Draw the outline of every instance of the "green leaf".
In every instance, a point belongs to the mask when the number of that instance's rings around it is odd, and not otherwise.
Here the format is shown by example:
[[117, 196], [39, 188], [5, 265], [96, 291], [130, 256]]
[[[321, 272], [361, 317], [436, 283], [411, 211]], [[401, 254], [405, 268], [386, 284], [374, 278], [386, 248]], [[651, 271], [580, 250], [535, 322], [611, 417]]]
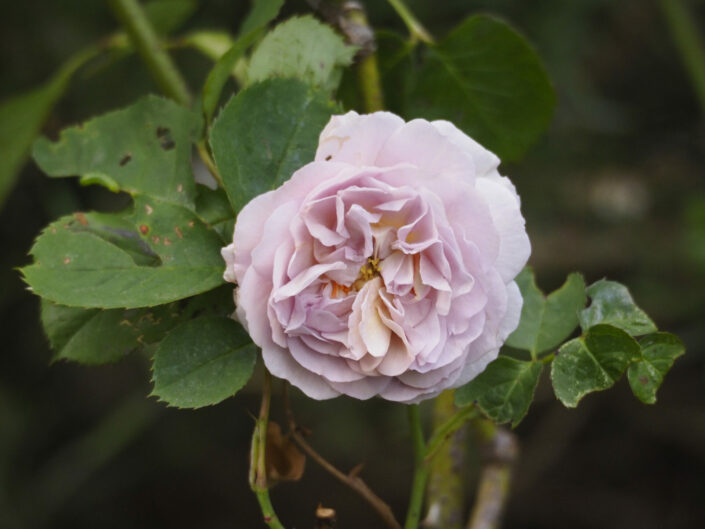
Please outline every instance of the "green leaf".
[[346, 45], [342, 37], [329, 26], [321, 23], [312, 16], [307, 15], [302, 17], [294, 17], [280, 24], [267, 34], [252, 54], [248, 69], [248, 83], [257, 82], [273, 77], [292, 77], [300, 79], [322, 90], [333, 91], [338, 87], [342, 73], [342, 68], [350, 64], [358, 48]]
[[160, 342], [169, 331], [179, 324], [194, 317], [206, 315], [228, 317], [233, 311], [233, 290], [231, 285], [224, 286], [181, 302], [171, 303], [154, 307], [137, 309], [87, 309], [57, 305], [45, 300], [41, 300], [41, 320], [50, 343], [55, 353], [54, 360], [68, 360], [86, 364], [101, 364], [113, 362], [121, 359], [131, 351], [146, 348]]
[[484, 371], [469, 383], [456, 390], [455, 402], [457, 406], [463, 406], [474, 403], [478, 406], [487, 417], [498, 423], [512, 422], [512, 427], [516, 427], [526, 414], [533, 399], [534, 394], [543, 366], [541, 362], [530, 362], [518, 360], [507, 356], [500, 356], [490, 364]]
[[219, 254], [222, 240], [190, 211], [180, 206], [137, 195], [132, 215], [79, 214], [62, 218], [48, 226], [42, 233], [31, 250], [36, 262], [22, 269], [25, 280], [36, 294], [61, 305], [94, 308], [132, 308], [160, 305], [211, 290], [222, 283], [223, 262]]
[[409, 92], [413, 83], [414, 73], [414, 58], [413, 51], [415, 47], [408, 39], [397, 33], [385, 30], [379, 30], [376, 34], [377, 53], [382, 84], [385, 96], [385, 106], [391, 111], [401, 115], [408, 106]]
[[578, 325], [578, 315], [580, 310], [584, 308], [586, 303], [585, 284], [583, 277], [577, 273], [570, 274], [562, 287], [545, 297], [536, 285], [533, 270], [525, 268], [516, 279], [524, 300], [519, 326], [509, 337], [506, 343], [512, 347], [529, 351], [534, 355], [554, 348], [570, 335]]
[[129, 107], [100, 116], [78, 126], [65, 129], [56, 143], [42, 137], [35, 142], [33, 155], [40, 168], [50, 176], [57, 177], [80, 175], [82, 184], [100, 184], [113, 191], [125, 191], [131, 194], [142, 194], [184, 205], [192, 205], [195, 195], [195, 184], [190, 165], [192, 142], [197, 137], [200, 127], [200, 120], [197, 114], [167, 99], [148, 95]]
[[584, 337], [573, 339], [562, 346], [552, 363], [551, 378], [556, 396], [566, 407], [576, 407], [578, 403], [586, 394], [611, 387], [622, 375], [630, 363], [639, 359], [641, 355], [639, 344], [624, 331], [614, 326], [602, 324], [590, 328]]
[[257, 350], [244, 329], [237, 323], [230, 319], [209, 317], [196, 319], [182, 324], [169, 333], [159, 346], [154, 358], [153, 371], [154, 395], [171, 405], [182, 408], [197, 408], [218, 403], [236, 393], [250, 378], [255, 365]]
[[217, 62], [233, 46], [234, 42], [230, 34], [224, 31], [210, 30], [202, 30], [192, 32], [182, 37], [181, 41], [186, 45], [191, 46], [207, 57]]
[[413, 114], [428, 119], [446, 119], [453, 122], [473, 138], [505, 160], [515, 160], [521, 157], [549, 125], [555, 101], [553, 89], [538, 56], [522, 36], [504, 22], [484, 15], [474, 15], [465, 20], [436, 46], [431, 47], [418, 76], [418, 82], [413, 92]]
[[219, 188], [215, 190], [211, 190], [205, 186], [197, 185], [198, 191], [196, 202], [196, 212], [200, 218], [221, 235], [222, 240], [228, 243], [232, 241], [233, 232], [235, 220], [233, 211], [227, 196], [223, 189]]
[[100, 51], [94, 47], [90, 47], [75, 54], [44, 84], [37, 88], [9, 98], [0, 103], [0, 157], [3, 161], [0, 165], [0, 207], [12, 188], [18, 173], [24, 164], [31, 147], [53, 107], [69, 86], [69, 81], [76, 70]]
[[138, 346], [137, 335], [126, 319], [126, 310], [122, 309], [103, 310], [97, 309], [85, 309], [61, 306], [42, 300], [41, 307], [41, 321], [51, 345], [55, 352], [54, 360], [64, 359], [91, 365], [110, 363], [121, 359]]
[[221, 93], [230, 75], [233, 74], [236, 64], [242, 57], [247, 50], [259, 36], [261, 28], [255, 28], [237, 39], [226, 53], [220, 57], [210, 72], [204, 84], [202, 93], [203, 105], [203, 111], [207, 121], [210, 123], [220, 100]]
[[685, 353], [685, 347], [678, 337], [669, 333], [658, 332], [645, 336], [639, 341], [642, 351], [642, 358], [629, 366], [628, 373], [628, 379], [633, 393], [644, 403], [651, 404], [656, 403], [656, 392], [661, 385], [665, 376], [668, 372], [676, 359]]
[[224, 187], [235, 211], [239, 211], [247, 202], [256, 196], [277, 187], [290, 178], [296, 170], [313, 160], [321, 131], [332, 115], [338, 108], [325, 93], [313, 89], [301, 81], [293, 79], [272, 79], [247, 88], [231, 99], [213, 125], [210, 139], [215, 161], [224, 183]]
[[242, 35], [246, 34], [255, 29], [261, 28], [266, 25], [276, 17], [284, 3], [284, 0], [253, 0], [253, 7], [243, 22], [239, 32]]
[[584, 331], [595, 325], [604, 323], [618, 327], [631, 335], [636, 336], [656, 332], [656, 326], [646, 313], [635, 304], [627, 288], [620, 283], [604, 280], [600, 280], [589, 286], [587, 292], [591, 299], [591, 305], [580, 313], [580, 324]]

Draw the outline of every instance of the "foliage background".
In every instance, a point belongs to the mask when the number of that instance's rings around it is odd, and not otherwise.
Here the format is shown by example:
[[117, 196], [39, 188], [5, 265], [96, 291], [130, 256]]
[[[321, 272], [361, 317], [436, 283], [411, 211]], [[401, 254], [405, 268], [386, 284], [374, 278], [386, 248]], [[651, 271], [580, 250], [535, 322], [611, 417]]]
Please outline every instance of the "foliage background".
[[[506, 528], [693, 528], [705, 523], [705, 333], [705, 132], [702, 114], [657, 1], [636, 0], [426, 1], [408, 2], [431, 31], [439, 37], [469, 13], [488, 10], [509, 20], [533, 42], [548, 68], [558, 95], [558, 106], [551, 130], [520, 164], [502, 166], [518, 187], [534, 248], [531, 262], [545, 291], [559, 286], [568, 271], [582, 270], [589, 282], [607, 276], [629, 285], [638, 303], [665, 329], [681, 335], [689, 352], [675, 364], [653, 408], [638, 403], [622, 380], [613, 391], [589, 396], [573, 411], [562, 408], [543, 379], [530, 414], [517, 430], [523, 448], [505, 523]], [[49, 366], [50, 353], [38, 321], [38, 298], [28, 295], [14, 268], [28, 262], [27, 251], [38, 231], [57, 216], [81, 209], [119, 210], [126, 200], [96, 187], [79, 188], [74, 181], [47, 179], [30, 163], [0, 212], [0, 310], [3, 350], [0, 360], [0, 528], [167, 527], [258, 527], [259, 512], [247, 485], [247, 453], [259, 377], [235, 399], [196, 412], [168, 409], [145, 397], [150, 390], [147, 359], [134, 355], [118, 365], [88, 368], [64, 362]], [[400, 407], [380, 401], [358, 402], [342, 398], [324, 404], [295, 398], [298, 421], [313, 429], [312, 443], [345, 470], [366, 461], [363, 477], [399, 512], [404, 511], [411, 473], [411, 459], [404, 414]], [[115, 24], [102, 2], [32, 0], [5, 4], [0, 22], [0, 99], [40, 83], [72, 52], [114, 30]], [[52, 138], [62, 127], [131, 102], [142, 93], [156, 90], [136, 57], [129, 57], [89, 76], [77, 76], [44, 130]], [[337, 508], [341, 527], [376, 527], [380, 524], [359, 499], [310, 464], [301, 483], [278, 485], [271, 494], [284, 522], [310, 528], [317, 503]], [[249, 5], [245, 1], [215, 0], [201, 4], [183, 30], [213, 27], [235, 32]], [[180, 50], [175, 55], [193, 87], [199, 87], [211, 64], [194, 51]], [[367, 2], [373, 25], [405, 31], [385, 2]], [[303, 0], [287, 2], [283, 16], [307, 10]], [[688, 2], [702, 30], [705, 2]], [[471, 485], [477, 470], [472, 460], [466, 476]]]

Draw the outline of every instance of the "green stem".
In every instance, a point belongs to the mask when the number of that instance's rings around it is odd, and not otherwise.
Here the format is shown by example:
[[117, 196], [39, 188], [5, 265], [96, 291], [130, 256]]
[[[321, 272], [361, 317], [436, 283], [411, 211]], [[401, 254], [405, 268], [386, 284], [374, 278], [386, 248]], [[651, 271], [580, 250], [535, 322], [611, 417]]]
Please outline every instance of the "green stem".
[[162, 92], [182, 105], [189, 106], [191, 98], [186, 84], [170, 57], [163, 48], [156, 33], [139, 3], [135, 0], [107, 0], [114, 14], [130, 37], [136, 50], [142, 58], [155, 81]]
[[681, 0], [659, 0], [662, 10], [680, 56], [689, 76], [703, 113], [705, 114], [705, 49], [695, 23], [696, 19]]
[[465, 452], [466, 429], [461, 429], [476, 412], [472, 405], [457, 410], [454, 404], [454, 390], [447, 390], [439, 395], [434, 401], [433, 416], [434, 433], [430, 437], [426, 452], [426, 459], [430, 466], [430, 472], [427, 495], [427, 514], [423, 523], [424, 527], [430, 529], [461, 529], [463, 524], [465, 493], [462, 476], [465, 465]]
[[349, 26], [357, 28], [359, 33], [367, 35], [367, 39], [362, 44], [355, 67], [358, 85], [362, 98], [363, 110], [368, 113], [384, 110], [385, 106], [380, 74], [375, 49], [374, 34], [370, 26], [362, 4], [353, 4], [345, 12], [346, 27]]
[[265, 523], [272, 529], [284, 529], [276, 514], [270, 499], [267, 478], [265, 454], [269, 412], [271, 400], [271, 374], [264, 368], [264, 379], [260, 411], [253, 434], [250, 461], [250, 471], [249, 476], [250, 486], [257, 498]]
[[418, 405], [408, 405], [408, 416], [412, 437], [414, 452], [414, 459], [415, 467], [409, 503], [405, 525], [405, 529], [417, 529], [421, 515], [421, 511], [427, 482], [429, 473], [429, 466], [425, 460], [426, 448], [420, 417]]
[[435, 42], [433, 38], [423, 25], [418, 20], [404, 3], [403, 0], [388, 0], [389, 3], [401, 18], [407, 27], [411, 35], [412, 41], [420, 40], [429, 44], [434, 44]]

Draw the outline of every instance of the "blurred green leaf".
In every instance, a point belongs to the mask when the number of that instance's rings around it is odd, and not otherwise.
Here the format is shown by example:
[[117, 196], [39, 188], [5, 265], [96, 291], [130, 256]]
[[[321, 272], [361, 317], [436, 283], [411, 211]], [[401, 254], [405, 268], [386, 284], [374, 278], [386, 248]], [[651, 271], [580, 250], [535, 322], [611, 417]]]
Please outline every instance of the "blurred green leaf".
[[200, 120], [197, 114], [167, 99], [149, 95], [130, 106], [92, 119], [81, 125], [64, 129], [56, 143], [43, 137], [35, 142], [33, 155], [40, 168], [51, 177], [61, 177], [79, 175], [83, 184], [99, 184], [113, 191], [125, 191], [131, 194], [143, 194], [175, 203], [191, 206], [195, 197], [195, 185], [190, 163], [192, 144], [200, 130]]
[[564, 344], [560, 349], [552, 363], [551, 378], [556, 396], [567, 407], [576, 407], [579, 401], [589, 393], [609, 388], [620, 378], [630, 363], [639, 359], [641, 355], [639, 344], [623, 330], [610, 325], [602, 324], [591, 327], [583, 337], [576, 338]]
[[318, 21], [312, 16], [308, 15], [290, 19], [278, 25], [266, 35], [253, 52], [249, 62], [248, 73], [248, 83], [261, 81], [273, 77], [291, 77], [300, 79], [322, 90], [333, 91], [338, 87], [342, 73], [342, 68], [350, 64], [358, 48], [346, 44], [342, 37], [329, 26]]
[[237, 63], [243, 56], [247, 50], [260, 36], [264, 27], [276, 17], [283, 4], [283, 0], [254, 0], [254, 5], [241, 27], [239, 37], [225, 54], [220, 57], [206, 79], [202, 92], [203, 110], [208, 123], [213, 119], [223, 89], [229, 76], [233, 73]]
[[197, 0], [152, 0], [144, 4], [144, 11], [156, 31], [163, 35], [168, 34], [176, 30], [186, 22], [199, 6]]
[[213, 30], [203, 30], [190, 33], [184, 36], [180, 42], [193, 47], [214, 61], [218, 61], [234, 44], [233, 39], [228, 32]]
[[549, 125], [555, 102], [554, 92], [545, 70], [538, 56], [525, 39], [506, 23], [484, 15], [474, 15], [465, 20], [436, 46], [430, 47], [412, 94], [413, 106], [410, 110], [415, 116], [430, 119], [446, 119], [453, 122], [476, 140], [505, 160], [515, 160], [521, 157]]
[[587, 293], [591, 299], [591, 305], [581, 312], [579, 318], [582, 329], [586, 330], [595, 325], [604, 323], [615, 326], [634, 336], [652, 333], [657, 330], [656, 326], [646, 313], [635, 304], [627, 288], [619, 283], [602, 279], [594, 283], [587, 288]]
[[204, 84], [202, 94], [204, 115], [209, 124], [214, 115], [224, 87], [230, 75], [233, 74], [236, 64], [243, 56], [247, 50], [255, 41], [259, 36], [261, 32], [261, 28], [257, 28], [238, 38], [226, 53], [220, 57], [210, 72]]
[[[61, 305], [94, 308], [131, 308], [160, 305], [211, 290], [222, 283], [223, 264], [219, 252], [223, 241], [194, 214], [181, 206], [146, 197], [136, 196], [134, 210], [130, 215], [93, 215], [79, 214], [62, 218], [48, 226], [39, 237], [31, 251], [36, 263], [21, 269], [25, 280], [36, 294]], [[126, 228], [128, 221], [133, 226], [131, 230]], [[107, 216], [111, 218], [109, 224], [104, 224]], [[125, 228], [115, 228], [123, 223]]]
[[154, 358], [153, 371], [154, 390], [152, 394], [171, 405], [182, 408], [197, 408], [218, 403], [236, 393], [250, 378], [256, 361], [257, 349], [243, 328], [231, 319], [210, 317], [192, 320], [182, 324], [169, 333], [159, 346]]
[[644, 403], [651, 404], [656, 403], [656, 393], [662, 383], [665, 376], [668, 372], [676, 359], [685, 353], [685, 347], [678, 337], [669, 333], [658, 332], [645, 336], [639, 341], [642, 351], [642, 358], [629, 366], [628, 373], [628, 379], [633, 393]]
[[413, 55], [414, 45], [401, 35], [395, 32], [386, 30], [379, 30], [376, 34], [377, 53], [382, 84], [385, 97], [385, 106], [392, 112], [402, 115], [408, 106], [409, 93], [412, 85], [414, 74], [414, 68]]
[[455, 395], [455, 402], [457, 406], [463, 406], [475, 403], [487, 417], [498, 423], [512, 422], [512, 427], [516, 427], [526, 414], [533, 399], [534, 392], [544, 365], [540, 362], [530, 362], [518, 360], [507, 356], [500, 356], [490, 364], [484, 371], [469, 383], [457, 389]]
[[67, 89], [71, 78], [74, 72], [99, 52], [97, 47], [89, 47], [73, 55], [53, 76], [49, 81], [37, 88], [9, 98], [0, 103], [0, 157], [3, 161], [0, 165], [0, 206], [4, 201], [7, 195], [12, 188], [18, 173], [25, 162], [29, 151], [54, 105]]
[[549, 350], [557, 346], [574, 331], [578, 324], [578, 315], [580, 310], [584, 308], [586, 303], [585, 284], [584, 280], [580, 274], [574, 273], [569, 275], [562, 287], [545, 297], [541, 291], [536, 285], [532, 268], [525, 268], [516, 279], [524, 300], [519, 326], [509, 337], [506, 342], [509, 346], [529, 351], [536, 354]]
[[284, 0], [253, 0], [253, 4], [252, 8], [243, 22], [239, 30], [240, 35], [244, 35], [256, 29], [263, 27], [276, 17], [284, 3]]
[[318, 143], [319, 134], [331, 116], [338, 108], [324, 92], [317, 91], [301, 81], [294, 79], [273, 79], [251, 86], [234, 96], [222, 111], [213, 125], [210, 139], [213, 153], [227, 193], [235, 212], [256, 196], [275, 188], [290, 178], [296, 170], [313, 160]]

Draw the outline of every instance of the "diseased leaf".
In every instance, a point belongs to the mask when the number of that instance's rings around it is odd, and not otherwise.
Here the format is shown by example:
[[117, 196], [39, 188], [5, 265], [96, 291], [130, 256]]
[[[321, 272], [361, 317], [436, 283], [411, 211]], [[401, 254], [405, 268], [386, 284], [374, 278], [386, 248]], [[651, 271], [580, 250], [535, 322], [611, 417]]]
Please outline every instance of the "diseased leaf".
[[248, 69], [248, 83], [257, 82], [273, 77], [292, 77], [300, 79], [321, 90], [334, 91], [339, 84], [343, 68], [351, 63], [357, 48], [346, 44], [341, 36], [334, 31], [331, 27], [320, 22], [310, 15], [292, 18], [278, 25], [264, 37], [251, 56]]
[[437, 45], [429, 48], [425, 62], [419, 72], [416, 86], [412, 93], [412, 117], [422, 117], [428, 119], [446, 119], [453, 122], [473, 138], [505, 160], [515, 160], [521, 157], [545, 130], [549, 124], [555, 102], [552, 86], [538, 56], [522, 36], [503, 21], [483, 15], [474, 15], [465, 20]]
[[614, 326], [602, 324], [590, 328], [584, 337], [575, 338], [562, 346], [552, 363], [551, 378], [556, 396], [567, 407], [576, 407], [579, 401], [589, 393], [609, 388], [620, 378], [631, 362], [638, 360], [642, 356], [639, 344], [624, 331]]
[[219, 252], [223, 242], [218, 235], [204, 224], [190, 211], [180, 206], [137, 195], [133, 212], [128, 215], [77, 214], [59, 219], [44, 230], [31, 250], [36, 262], [22, 269], [26, 281], [38, 295], [62, 305], [92, 308], [132, 308], [160, 305], [213, 289], [222, 283], [223, 264]]
[[512, 427], [516, 427], [526, 414], [533, 399], [534, 394], [543, 366], [542, 362], [530, 362], [518, 360], [507, 356], [500, 356], [490, 364], [484, 371], [469, 383], [456, 390], [455, 399], [456, 405], [463, 406], [475, 403], [487, 417], [498, 423], [512, 422]]
[[171, 405], [182, 408], [197, 408], [218, 403], [234, 394], [249, 380], [255, 365], [257, 349], [243, 328], [237, 323], [227, 318], [204, 317], [186, 322], [171, 331], [159, 346], [154, 358], [153, 369], [154, 395]]
[[195, 197], [195, 185], [190, 163], [192, 143], [197, 137], [201, 124], [197, 114], [167, 99], [149, 95], [127, 108], [108, 113], [90, 120], [81, 125], [63, 130], [57, 143], [43, 137], [35, 142], [33, 154], [35, 160], [44, 172], [53, 177], [80, 176], [83, 184], [100, 184], [113, 191], [125, 191], [133, 195], [139, 194], [147, 195], [170, 202], [191, 206]]
[[285, 0], [253, 0], [253, 4], [252, 8], [243, 22], [239, 32], [242, 35], [246, 34], [255, 29], [261, 28], [273, 20], [278, 14]]
[[580, 324], [584, 331], [595, 325], [604, 323], [618, 327], [631, 335], [636, 336], [656, 332], [656, 326], [644, 311], [635, 304], [627, 288], [619, 283], [602, 279], [594, 283], [588, 287], [587, 292], [591, 299], [591, 305], [580, 313]]
[[533, 270], [527, 268], [518, 275], [516, 279], [524, 300], [519, 326], [509, 337], [506, 342], [509, 346], [529, 351], [535, 354], [541, 353], [554, 348], [570, 335], [578, 325], [578, 315], [580, 310], [584, 308], [586, 303], [585, 282], [581, 275], [577, 273], [570, 274], [563, 285], [546, 298], [536, 285]]
[[210, 141], [217, 166], [223, 180], [224, 186], [234, 210], [238, 211], [250, 200], [256, 196], [277, 187], [290, 178], [293, 173], [314, 158], [320, 133], [330, 117], [338, 108], [324, 92], [316, 91], [301, 81], [294, 79], [272, 79], [251, 86], [234, 96], [219, 115], [212, 128]]
[[628, 373], [628, 379], [633, 393], [644, 403], [651, 404], [656, 403], [656, 393], [662, 383], [665, 376], [671, 368], [675, 359], [679, 357], [685, 353], [685, 347], [678, 337], [669, 333], [658, 332], [645, 336], [639, 341], [642, 351], [642, 358], [629, 366]]

